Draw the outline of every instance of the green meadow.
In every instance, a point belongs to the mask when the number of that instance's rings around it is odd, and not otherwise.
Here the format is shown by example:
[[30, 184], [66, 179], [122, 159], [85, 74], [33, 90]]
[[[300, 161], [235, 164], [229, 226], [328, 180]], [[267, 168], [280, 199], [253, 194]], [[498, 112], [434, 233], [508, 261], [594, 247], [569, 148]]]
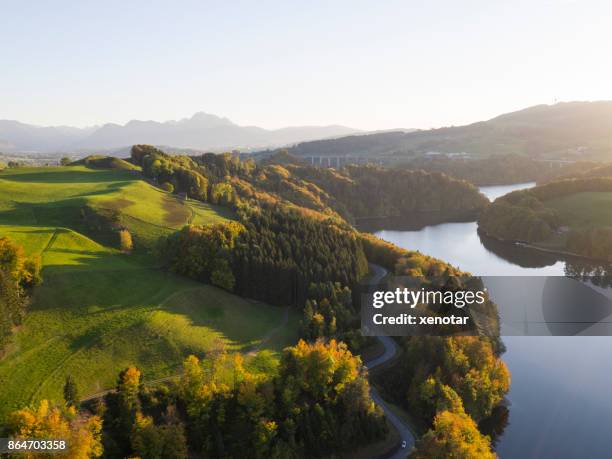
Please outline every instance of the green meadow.
[[58, 167], [6, 169], [0, 175], [0, 224], [26, 226], [66, 227], [76, 230], [83, 230], [82, 208], [87, 206], [104, 211], [115, 211], [121, 216], [121, 225], [127, 227], [141, 245], [152, 246], [161, 235], [168, 234], [189, 223], [198, 224], [213, 223], [233, 218], [232, 212], [228, 209], [191, 200], [185, 201], [152, 186], [139, 178], [136, 171], [90, 169], [82, 166]]
[[[146, 183], [135, 172], [91, 169], [81, 166], [7, 169], [0, 173], [0, 235], [7, 235], [22, 244], [28, 252], [40, 254], [43, 264], [43, 284], [35, 290], [32, 303], [25, 321], [14, 334], [13, 341], [0, 359], [0, 420], [16, 408], [43, 398], [61, 401], [63, 384], [67, 375], [74, 375], [83, 397], [113, 387], [119, 371], [129, 365], [138, 365], [147, 381], [176, 374], [184, 357], [191, 353], [201, 356], [214, 349], [245, 351], [268, 348], [277, 350], [296, 341], [298, 316], [292, 311], [287, 318], [283, 309], [239, 297], [209, 285], [198, 283], [169, 273], [159, 268], [148, 250], [159, 236], [170, 233], [188, 223], [205, 224], [234, 218], [227, 209], [192, 201], [183, 201]], [[82, 232], [82, 209], [85, 205], [100, 209], [114, 209], [143, 249], [130, 255], [121, 253], [104, 238], [89, 237]]]
[[582, 192], [544, 201], [545, 205], [557, 211], [563, 223], [571, 228], [578, 229], [594, 227], [608, 227], [612, 226], [612, 192]]

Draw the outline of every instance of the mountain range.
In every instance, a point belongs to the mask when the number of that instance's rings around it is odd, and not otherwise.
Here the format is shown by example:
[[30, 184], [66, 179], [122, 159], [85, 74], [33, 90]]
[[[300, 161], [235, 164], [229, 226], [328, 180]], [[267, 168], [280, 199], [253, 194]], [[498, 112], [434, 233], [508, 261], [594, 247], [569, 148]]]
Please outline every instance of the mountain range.
[[26, 153], [75, 152], [118, 149], [140, 143], [188, 149], [215, 151], [233, 149], [248, 149], [274, 147], [294, 144], [301, 141], [350, 135], [359, 131], [343, 126], [334, 125], [326, 126], [299, 126], [270, 130], [254, 126], [239, 126], [228, 119], [205, 113], [200, 111], [190, 118], [165, 122], [133, 120], [123, 125], [109, 123], [101, 126], [82, 128], [63, 126], [44, 127], [26, 124], [11, 120], [0, 120], [0, 151], [10, 153]]
[[133, 120], [124, 125], [114, 124], [85, 128], [63, 126], [41, 127], [8, 120], [0, 120], [0, 153], [67, 153], [84, 154], [95, 151], [123, 155], [132, 144], [145, 143], [161, 147], [201, 151], [260, 150], [288, 147], [291, 154], [298, 156], [364, 156], [397, 160], [430, 154], [450, 153], [483, 156], [513, 153], [538, 158], [612, 160], [612, 101], [591, 102], [564, 102], [551, 105], [538, 105], [465, 126], [455, 126], [426, 130], [399, 130], [368, 133], [343, 126], [302, 126], [270, 130], [254, 126], [239, 126], [228, 119], [201, 112], [183, 120], [162, 122]]
[[446, 153], [479, 156], [489, 156], [499, 154], [519, 154], [542, 159], [612, 159], [612, 100], [591, 102], [564, 102], [551, 105], [539, 105], [498, 116], [489, 120], [466, 125], [408, 132], [391, 132], [353, 135], [340, 138], [320, 140], [300, 143], [288, 149], [291, 154], [297, 156], [362, 156], [379, 158], [384, 157], [398, 159], [422, 155]]

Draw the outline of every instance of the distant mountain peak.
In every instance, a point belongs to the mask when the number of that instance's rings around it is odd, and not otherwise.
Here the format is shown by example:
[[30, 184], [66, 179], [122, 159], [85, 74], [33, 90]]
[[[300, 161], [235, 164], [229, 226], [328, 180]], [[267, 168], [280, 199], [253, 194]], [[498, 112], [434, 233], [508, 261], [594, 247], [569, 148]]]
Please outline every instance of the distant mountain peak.
[[193, 124], [197, 124], [203, 127], [209, 128], [223, 126], [237, 126], [226, 117], [221, 117], [201, 111], [195, 113], [191, 118], [183, 120], [178, 123]]
[[257, 149], [287, 146], [303, 141], [342, 136], [358, 132], [354, 129], [342, 126], [299, 126], [271, 130], [253, 126], [239, 126], [227, 118], [200, 111], [187, 118], [162, 122], [150, 120], [132, 120], [124, 124], [111, 123], [84, 129], [65, 127], [42, 127], [20, 123], [16, 121], [0, 120], [0, 136], [2, 149], [11, 152], [65, 152], [78, 153], [100, 149], [109, 150], [128, 147], [134, 144], [143, 143], [179, 148], [186, 148], [198, 150], [219, 151], [234, 149]]

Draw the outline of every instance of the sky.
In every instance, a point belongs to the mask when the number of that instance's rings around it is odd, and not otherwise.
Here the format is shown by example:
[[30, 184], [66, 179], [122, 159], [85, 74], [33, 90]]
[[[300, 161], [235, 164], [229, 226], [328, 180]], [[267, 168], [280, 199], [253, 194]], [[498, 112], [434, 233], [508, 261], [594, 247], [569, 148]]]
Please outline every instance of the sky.
[[154, 1], [45, 1], [2, 0], [0, 11], [0, 119], [14, 119], [31, 124], [86, 126], [113, 122], [122, 124], [132, 119], [164, 121], [189, 117], [199, 110], [227, 117], [239, 124], [275, 128], [286, 126], [340, 124], [360, 129], [427, 128], [470, 123], [533, 105], [558, 101], [612, 99], [612, 26], [612, 2], [556, 0], [342, 1]]

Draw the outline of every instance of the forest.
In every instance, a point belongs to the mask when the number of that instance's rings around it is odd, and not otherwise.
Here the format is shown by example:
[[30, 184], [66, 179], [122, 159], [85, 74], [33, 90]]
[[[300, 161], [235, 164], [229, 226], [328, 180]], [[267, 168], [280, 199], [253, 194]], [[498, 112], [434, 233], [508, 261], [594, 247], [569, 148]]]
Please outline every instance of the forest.
[[208, 282], [247, 297], [263, 300], [278, 305], [304, 305], [308, 288], [312, 283], [327, 282], [338, 282], [344, 285], [355, 285], [367, 272], [367, 261], [356, 234], [332, 221], [323, 221], [309, 218], [293, 210], [259, 208], [255, 209], [243, 209], [240, 215], [241, 223], [233, 222], [207, 227], [187, 227], [159, 242], [161, 258], [173, 271], [199, 280]]
[[612, 178], [595, 174], [591, 177], [580, 175], [576, 178], [571, 178], [550, 182], [531, 189], [514, 192], [497, 199], [490, 207], [481, 214], [479, 221], [479, 230], [490, 236], [503, 240], [520, 241], [546, 244], [551, 247], [593, 258], [601, 258], [603, 254], [608, 254], [611, 241], [609, 228], [612, 223], [609, 217], [607, 204], [612, 191]]
[[44, 399], [37, 407], [17, 410], [10, 417], [7, 434], [19, 437], [64, 438], [71, 443], [71, 457], [136, 457], [161, 459], [186, 458], [189, 450], [208, 457], [286, 458], [291, 457], [326, 457], [354, 450], [360, 446], [384, 437], [388, 433], [383, 414], [371, 400], [367, 372], [359, 357], [352, 355], [345, 345], [332, 339], [325, 343], [321, 341], [310, 343], [303, 341], [285, 349], [280, 361], [272, 360], [264, 353], [254, 358], [262, 365], [272, 365], [266, 373], [248, 366], [241, 355], [221, 352], [201, 360], [192, 355], [186, 358], [179, 378], [152, 388], [143, 385], [141, 371], [133, 366], [125, 369], [118, 375], [116, 389], [104, 396], [82, 404], [78, 400], [78, 386], [73, 380], [67, 379], [64, 392], [66, 401], [60, 405], [52, 405]]
[[[285, 348], [277, 358], [264, 349], [241, 354], [216, 345], [194, 355], [184, 354], [184, 365], [171, 377], [151, 386], [145, 383], [142, 369], [128, 365], [118, 376], [114, 390], [83, 401], [80, 377], [68, 374], [63, 384], [64, 401], [43, 399], [10, 412], [4, 432], [21, 437], [62, 435], [73, 443], [71, 457], [102, 457], [183, 458], [191, 452], [207, 457], [333, 457], [385, 439], [390, 431], [383, 413], [371, 397], [367, 370], [359, 355], [376, 344], [360, 332], [360, 292], [371, 263], [383, 266], [392, 274], [421, 279], [461, 277], [466, 274], [440, 260], [400, 248], [354, 228], [351, 224], [360, 217], [411, 212], [458, 213], [475, 216], [484, 210], [488, 201], [471, 184], [437, 173], [382, 169], [370, 166], [351, 166], [339, 171], [310, 168], [283, 154], [259, 164], [230, 155], [173, 156], [151, 146], [135, 145], [128, 161], [92, 156], [66, 169], [83, 175], [81, 168], [120, 170], [123, 185], [127, 177], [142, 177], [162, 194], [157, 196], [147, 189], [147, 199], [160, 199], [161, 208], [183, 215], [182, 202], [191, 212], [184, 227], [146, 226], [147, 240], [143, 239], [144, 220], [123, 214], [137, 197], [127, 194], [113, 201], [78, 203], [69, 211], [77, 227], [101, 243], [115, 237], [113, 256], [121, 256], [121, 263], [153, 263], [155, 269], [214, 286], [252, 301], [255, 308], [264, 308], [263, 302], [298, 312], [300, 340]], [[415, 453], [422, 457], [435, 457], [435, 448], [460, 451], [478, 458], [492, 454], [488, 436], [481, 434], [475, 423], [488, 416], [509, 388], [509, 374], [499, 359], [500, 342], [484, 337], [458, 337], [433, 340], [400, 340], [402, 352], [382, 390], [403, 395], [394, 402], [418, 413], [424, 431]], [[18, 246], [2, 238], [2, 306], [11, 312], [3, 330], [10, 330], [23, 319], [31, 289], [40, 282], [40, 261], [27, 257]], [[225, 207], [232, 217], [199, 222], [193, 202]], [[445, 284], [431, 284], [429, 288], [445, 288]]]
[[444, 174], [383, 168], [372, 166], [349, 166], [339, 171], [302, 165], [298, 159], [292, 157], [285, 152], [280, 152], [260, 164], [227, 155], [206, 154], [199, 157], [170, 156], [150, 146], [135, 146], [132, 150], [132, 162], [142, 166], [144, 175], [152, 179], [166, 189], [198, 199], [226, 205], [236, 205], [238, 201], [249, 201], [287, 204], [311, 210], [326, 217], [341, 218], [351, 223], [360, 218], [406, 215], [412, 213], [435, 213], [452, 217], [475, 218], [489, 202], [474, 186], [465, 181], [454, 179]]
[[293, 173], [314, 183], [334, 197], [353, 220], [361, 218], [403, 216], [419, 213], [433, 213], [467, 219], [476, 217], [488, 204], [488, 200], [472, 185], [465, 181], [458, 180], [437, 172], [431, 173], [418, 170], [386, 169], [374, 166], [359, 166], [350, 165], [341, 171], [330, 169], [293, 166], [287, 168]]
[[548, 172], [547, 168], [541, 166], [542, 164], [527, 156], [507, 154], [508, 155], [497, 155], [481, 158], [462, 158], [446, 157], [445, 155], [429, 157], [419, 157], [401, 166], [412, 169], [420, 169], [430, 172], [441, 172], [455, 178], [465, 180], [479, 186], [504, 185], [518, 183], [523, 183], [541, 180]]
[[[309, 342], [321, 343], [330, 338], [343, 340], [356, 353], [372, 342], [359, 334], [359, 307], [353, 294], [358, 288], [358, 282], [367, 272], [367, 263], [377, 263], [398, 275], [427, 279], [466, 275], [448, 264], [422, 254], [401, 249], [370, 234], [356, 231], [335, 216], [344, 215], [350, 220], [364, 212], [395, 212], [413, 209], [418, 199], [384, 199], [395, 189], [407, 186], [424, 193], [436, 184], [441, 194], [429, 193], [430, 201], [417, 205], [441, 211], [452, 203], [461, 202], [464, 208], [484, 206], [485, 198], [470, 192], [471, 188], [440, 174], [405, 171], [388, 172], [371, 167], [349, 167], [344, 171], [303, 167], [287, 154], [269, 159], [262, 172], [252, 168], [258, 180], [248, 180], [249, 173], [234, 165], [234, 173], [252, 186], [251, 194], [238, 191], [237, 195], [245, 200], [257, 195], [257, 187], [282, 198], [272, 201], [238, 201], [240, 224], [231, 223], [211, 228], [186, 228], [162, 241], [160, 252], [170, 269], [231, 289], [243, 295], [281, 304], [289, 302], [302, 309], [301, 336]], [[469, 457], [492, 456], [489, 437], [479, 433], [476, 422], [487, 417], [507, 392], [510, 383], [509, 372], [499, 358], [503, 346], [495, 333], [491, 338], [465, 337], [406, 340], [403, 357], [392, 371], [393, 377], [385, 378], [384, 391], [395, 394], [411, 394], [397, 402], [422, 415], [421, 422], [431, 430], [424, 435], [415, 453], [422, 457], [432, 457], [441, 443], [448, 442], [446, 448], [464, 448]], [[298, 183], [319, 199], [298, 200], [294, 192], [289, 193], [283, 183]], [[295, 205], [326, 202], [334, 204], [334, 214], [315, 206], [316, 214], [296, 210]], [[467, 365], [439, 367], [443, 362], [467, 358], [472, 358]], [[366, 188], [381, 199], [360, 200], [356, 197], [367, 195]], [[217, 167], [209, 161], [199, 161], [210, 171]], [[463, 431], [461, 440], [452, 437], [455, 430]], [[224, 173], [232, 173], [231, 167], [224, 167]], [[291, 202], [293, 206], [282, 205], [284, 199]], [[205, 260], [214, 260], [214, 266], [208, 266]], [[442, 360], [437, 364], [431, 353]], [[273, 172], [277, 183], [269, 180]], [[441, 198], [453, 196], [457, 201]], [[440, 441], [440, 434], [449, 436]]]

